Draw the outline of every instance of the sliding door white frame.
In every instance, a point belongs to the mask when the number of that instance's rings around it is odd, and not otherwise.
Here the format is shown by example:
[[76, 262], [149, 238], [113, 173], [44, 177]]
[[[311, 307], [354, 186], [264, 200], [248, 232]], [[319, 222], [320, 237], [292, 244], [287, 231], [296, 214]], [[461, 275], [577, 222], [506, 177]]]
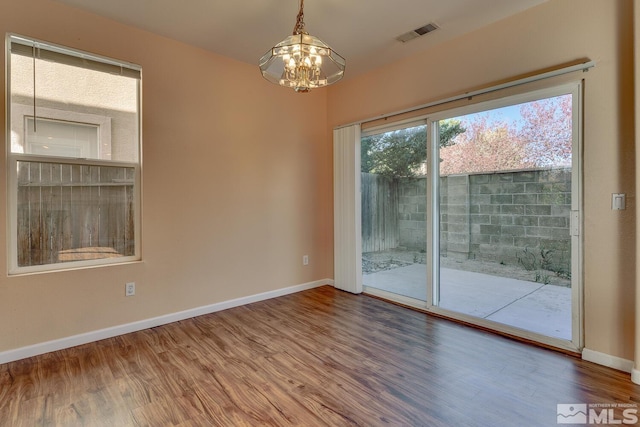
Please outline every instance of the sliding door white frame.
[[[383, 292], [366, 289], [364, 290], [412, 306], [491, 329], [573, 351], [579, 351], [583, 346], [583, 330], [582, 225], [582, 80], [576, 76], [578, 72], [585, 72], [596, 65], [594, 61], [584, 63], [559, 69], [427, 104], [408, 110], [399, 111], [388, 114], [383, 119], [419, 112], [423, 119], [428, 115], [428, 136], [429, 154], [433, 153], [433, 141], [439, 141], [437, 130], [433, 130], [432, 123], [451, 115], [454, 107], [463, 105], [459, 111], [477, 111], [479, 103], [495, 100], [495, 109], [502, 103], [513, 104], [524, 102], [534, 93], [541, 95], [547, 91], [552, 93], [567, 84], [572, 87], [574, 119], [573, 124], [573, 166], [571, 219], [572, 241], [572, 341], [552, 338], [457, 313], [447, 312], [437, 307], [438, 295], [433, 286], [439, 264], [434, 262], [433, 246], [427, 260], [427, 302]], [[360, 187], [360, 125], [366, 121], [349, 124], [334, 130], [334, 243], [335, 287], [355, 293], [363, 292], [362, 273]], [[438, 216], [433, 206], [428, 210], [428, 236], [439, 236], [438, 224], [433, 220]], [[438, 169], [438, 156], [429, 155], [427, 163], [432, 171]], [[428, 200], [437, 200], [438, 190], [436, 182], [434, 187], [428, 187]], [[378, 117], [370, 121], [382, 119]]]
[[[427, 227], [428, 231], [427, 250], [427, 278], [428, 294], [432, 297], [427, 306], [427, 311], [534, 341], [572, 351], [580, 351], [583, 346], [583, 291], [582, 268], [582, 166], [581, 162], [582, 128], [582, 83], [578, 81], [467, 106], [443, 111], [430, 115], [428, 119], [428, 166]], [[440, 234], [439, 213], [439, 139], [437, 123], [441, 120], [561, 95], [572, 94], [572, 165], [571, 234], [571, 258], [572, 312], [571, 325], [572, 335], [571, 340], [564, 340], [512, 327], [508, 325], [444, 309], [438, 306], [439, 298], [439, 238]]]

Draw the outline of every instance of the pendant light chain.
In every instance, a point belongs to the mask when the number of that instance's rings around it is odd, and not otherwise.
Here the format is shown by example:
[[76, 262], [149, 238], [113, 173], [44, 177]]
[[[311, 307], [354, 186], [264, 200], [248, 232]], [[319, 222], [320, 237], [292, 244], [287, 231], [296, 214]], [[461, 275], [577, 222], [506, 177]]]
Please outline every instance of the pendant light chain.
[[293, 31], [293, 35], [305, 34], [309, 34], [305, 31], [304, 14], [304, 10], [303, 12], [304, 4], [304, 0], [300, 0], [300, 6], [296, 21], [296, 23]]

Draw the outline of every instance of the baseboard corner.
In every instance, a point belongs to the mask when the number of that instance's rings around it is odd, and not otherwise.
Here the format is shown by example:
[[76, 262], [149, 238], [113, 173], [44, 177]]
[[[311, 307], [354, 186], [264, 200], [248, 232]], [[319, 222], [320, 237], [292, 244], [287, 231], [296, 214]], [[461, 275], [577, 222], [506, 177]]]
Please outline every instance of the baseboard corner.
[[633, 361], [604, 353], [584, 348], [582, 352], [582, 359], [591, 362], [608, 367], [628, 373], [632, 373], [634, 363]]

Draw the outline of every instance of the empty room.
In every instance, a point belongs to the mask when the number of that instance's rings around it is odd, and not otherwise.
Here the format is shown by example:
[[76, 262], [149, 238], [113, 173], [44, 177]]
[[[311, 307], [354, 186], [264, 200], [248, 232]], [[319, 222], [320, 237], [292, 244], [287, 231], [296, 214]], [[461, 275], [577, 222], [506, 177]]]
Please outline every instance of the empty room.
[[249, 0], [243, 3], [214, 0], [1, 0], [0, 27], [4, 36], [3, 171], [0, 189], [0, 323], [0, 426], [187, 426], [322, 425], [465, 426], [640, 425], [640, 282], [637, 272], [636, 164], [640, 117], [640, 1], [634, 0], [367, 0]]

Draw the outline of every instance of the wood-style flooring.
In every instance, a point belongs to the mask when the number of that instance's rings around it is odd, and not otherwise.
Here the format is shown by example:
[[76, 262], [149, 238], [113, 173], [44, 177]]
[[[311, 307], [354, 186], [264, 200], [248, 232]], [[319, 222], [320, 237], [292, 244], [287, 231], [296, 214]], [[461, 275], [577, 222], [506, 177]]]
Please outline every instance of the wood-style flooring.
[[[557, 404], [637, 404], [640, 400], [640, 388], [629, 381], [629, 375], [565, 355], [464, 326], [362, 295], [356, 296], [326, 286], [19, 361], [0, 365], [0, 426], [326, 426], [557, 426]], [[621, 411], [614, 414], [622, 420]]]

